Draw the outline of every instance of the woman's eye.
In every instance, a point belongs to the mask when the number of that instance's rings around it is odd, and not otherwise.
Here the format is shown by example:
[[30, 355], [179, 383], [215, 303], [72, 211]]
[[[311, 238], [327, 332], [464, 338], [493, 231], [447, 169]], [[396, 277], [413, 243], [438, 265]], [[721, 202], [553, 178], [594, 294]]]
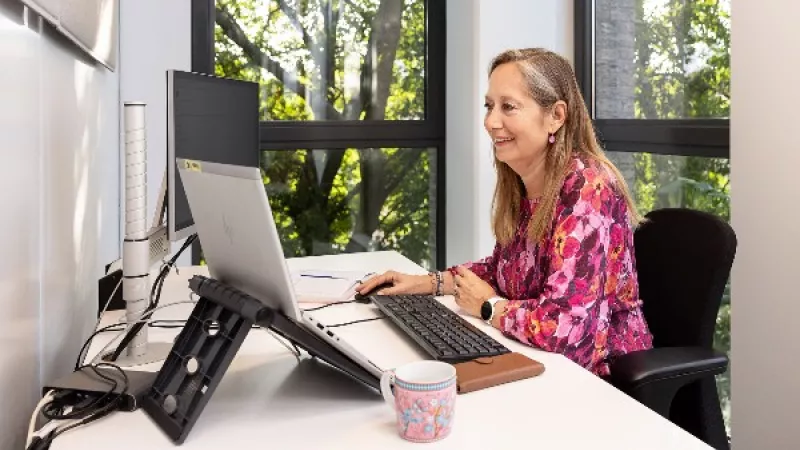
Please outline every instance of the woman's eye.
[[485, 103], [484, 106], [485, 109], [490, 110], [491, 110], [492, 106], [488, 103]]
[[508, 111], [514, 110], [515, 106], [509, 103], [504, 103], [502, 107], [503, 107], [503, 110]]

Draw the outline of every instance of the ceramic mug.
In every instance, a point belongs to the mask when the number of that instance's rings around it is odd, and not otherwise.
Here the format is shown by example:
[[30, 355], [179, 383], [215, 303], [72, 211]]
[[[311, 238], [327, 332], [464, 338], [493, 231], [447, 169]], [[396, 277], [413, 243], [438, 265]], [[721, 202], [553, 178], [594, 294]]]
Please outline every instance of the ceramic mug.
[[415, 442], [430, 442], [439, 440], [448, 436], [452, 429], [456, 396], [456, 369], [451, 365], [443, 362], [428, 360], [411, 363], [383, 373], [381, 380], [381, 391], [385, 400], [396, 412], [398, 432], [404, 439]]

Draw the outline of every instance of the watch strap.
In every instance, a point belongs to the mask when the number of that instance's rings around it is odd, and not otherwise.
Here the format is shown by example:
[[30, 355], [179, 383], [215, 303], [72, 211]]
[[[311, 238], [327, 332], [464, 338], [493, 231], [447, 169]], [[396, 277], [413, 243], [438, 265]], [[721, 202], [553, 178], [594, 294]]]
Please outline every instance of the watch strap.
[[494, 317], [495, 311], [495, 304], [500, 301], [505, 299], [501, 297], [497, 296], [493, 296], [486, 300], [486, 304], [487, 302], [491, 307], [491, 312], [488, 318], [484, 320], [488, 323], [492, 323], [491, 322]]

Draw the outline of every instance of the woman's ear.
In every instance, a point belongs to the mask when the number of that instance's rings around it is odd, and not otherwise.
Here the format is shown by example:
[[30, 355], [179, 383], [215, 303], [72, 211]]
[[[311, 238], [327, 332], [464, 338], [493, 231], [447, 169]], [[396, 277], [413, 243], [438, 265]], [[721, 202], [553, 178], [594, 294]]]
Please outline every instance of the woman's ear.
[[549, 131], [552, 133], [556, 133], [563, 125], [566, 120], [567, 112], [567, 104], [563, 101], [559, 100], [551, 107], [550, 111], [551, 111], [550, 118], [551, 122]]

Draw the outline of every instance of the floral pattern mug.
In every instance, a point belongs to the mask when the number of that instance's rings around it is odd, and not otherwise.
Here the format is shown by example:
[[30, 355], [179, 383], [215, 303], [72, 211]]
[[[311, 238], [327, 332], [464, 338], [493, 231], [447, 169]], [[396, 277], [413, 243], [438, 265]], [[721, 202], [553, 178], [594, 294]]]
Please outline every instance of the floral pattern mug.
[[430, 442], [439, 440], [448, 436], [452, 430], [456, 397], [456, 371], [452, 365], [437, 361], [418, 361], [384, 372], [381, 381], [381, 390], [385, 400], [395, 409], [397, 420], [397, 430], [404, 439], [415, 442]]

